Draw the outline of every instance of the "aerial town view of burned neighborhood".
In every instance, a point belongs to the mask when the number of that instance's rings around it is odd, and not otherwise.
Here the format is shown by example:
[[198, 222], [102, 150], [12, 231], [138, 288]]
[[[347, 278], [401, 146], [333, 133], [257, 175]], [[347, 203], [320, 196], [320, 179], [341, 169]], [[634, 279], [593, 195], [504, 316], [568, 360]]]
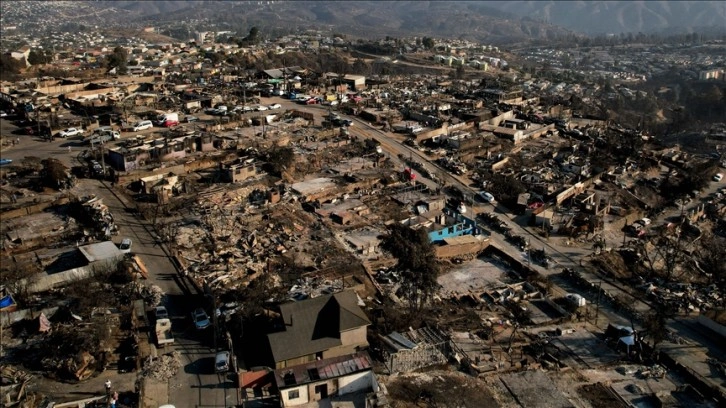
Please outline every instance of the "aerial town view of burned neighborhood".
[[340, 408], [489, 407], [515, 408], [726, 407], [726, 15], [721, 2], [465, 2], [121, 1], [107, 2], [5, 1], [0, 6], [0, 404], [5, 407], [336, 407]]

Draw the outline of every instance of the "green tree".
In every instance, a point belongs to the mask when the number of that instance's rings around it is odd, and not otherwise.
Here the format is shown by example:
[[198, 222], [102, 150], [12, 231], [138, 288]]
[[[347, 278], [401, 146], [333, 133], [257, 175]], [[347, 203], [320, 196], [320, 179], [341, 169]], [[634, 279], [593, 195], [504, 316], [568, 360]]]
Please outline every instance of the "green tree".
[[435, 44], [433, 39], [429, 37], [424, 37], [422, 40], [422, 45], [429, 50], [434, 48]]
[[421, 311], [432, 298], [439, 286], [437, 280], [440, 271], [429, 239], [424, 229], [415, 229], [399, 224], [394, 224], [388, 227], [388, 234], [383, 238], [382, 247], [389, 252], [398, 260], [397, 267], [401, 272], [401, 289], [409, 307], [409, 312], [413, 314]]
[[50, 60], [50, 58], [46, 54], [41, 51], [33, 50], [31, 50], [28, 56], [28, 62], [32, 65], [47, 64]]
[[106, 57], [106, 68], [111, 69], [116, 68], [118, 74], [125, 74], [127, 70], [127, 66], [128, 56], [127, 51], [123, 47], [117, 46], [110, 55]]
[[239, 45], [246, 45], [255, 44], [260, 41], [259, 40], [259, 29], [255, 26], [253, 26], [249, 31], [248, 35], [244, 38], [241, 40], [241, 44]]
[[13, 58], [8, 54], [0, 54], [0, 79], [13, 81], [18, 79], [20, 71], [23, 67], [23, 64], [19, 61]]
[[222, 54], [214, 52], [206, 52], [204, 56], [205, 58], [210, 60], [215, 65], [225, 60], [225, 56]]

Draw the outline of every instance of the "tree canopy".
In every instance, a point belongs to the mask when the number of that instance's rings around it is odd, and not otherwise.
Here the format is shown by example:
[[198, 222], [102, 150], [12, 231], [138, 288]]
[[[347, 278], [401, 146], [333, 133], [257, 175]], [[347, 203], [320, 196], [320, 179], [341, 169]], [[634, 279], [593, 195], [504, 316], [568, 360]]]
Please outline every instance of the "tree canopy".
[[435, 45], [434, 41], [432, 38], [428, 37], [424, 37], [422, 40], [422, 44], [425, 48], [429, 49], [433, 49]]
[[409, 305], [410, 312], [415, 313], [421, 311], [431, 299], [438, 288], [437, 278], [440, 270], [435, 257], [433, 248], [424, 229], [415, 229], [399, 224], [394, 224], [388, 227], [388, 234], [383, 238], [382, 247], [393, 255], [398, 261], [397, 267], [401, 272], [401, 290]]
[[119, 74], [125, 74], [127, 70], [128, 54], [126, 50], [122, 47], [118, 46], [113, 50], [113, 53], [107, 56], [105, 62], [106, 66], [109, 70], [115, 68]]

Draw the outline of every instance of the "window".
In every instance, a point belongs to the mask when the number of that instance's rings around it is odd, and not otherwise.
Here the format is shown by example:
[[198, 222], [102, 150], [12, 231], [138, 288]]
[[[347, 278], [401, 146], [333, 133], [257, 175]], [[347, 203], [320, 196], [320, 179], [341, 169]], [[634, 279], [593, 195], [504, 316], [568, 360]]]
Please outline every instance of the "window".
[[288, 398], [289, 400], [296, 399], [300, 397], [299, 392], [299, 390], [290, 390], [292, 391], [288, 391]]

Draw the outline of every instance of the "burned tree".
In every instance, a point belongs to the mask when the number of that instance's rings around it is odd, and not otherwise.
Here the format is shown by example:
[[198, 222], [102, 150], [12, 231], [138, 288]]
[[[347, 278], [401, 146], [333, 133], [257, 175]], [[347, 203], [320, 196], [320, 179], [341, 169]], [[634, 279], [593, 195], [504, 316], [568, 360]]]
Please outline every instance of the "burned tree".
[[271, 169], [272, 173], [276, 174], [280, 174], [287, 169], [294, 163], [295, 157], [294, 150], [290, 147], [275, 147], [270, 149], [268, 153], [267, 161]]
[[698, 269], [707, 276], [709, 283], [713, 284], [720, 293], [722, 297], [726, 294], [726, 262], [723, 260], [726, 259], [726, 239], [713, 235], [708, 235], [701, 238], [699, 247], [695, 255]]
[[677, 278], [676, 274], [687, 257], [686, 252], [687, 243], [686, 238], [683, 232], [684, 222], [679, 225], [661, 228], [657, 235], [649, 241], [638, 242], [641, 261], [647, 272], [647, 278], [651, 279], [656, 276], [662, 277], [666, 282], [670, 282], [675, 278]]
[[416, 313], [421, 311], [431, 299], [438, 288], [437, 278], [439, 273], [439, 266], [434, 255], [434, 251], [425, 230], [415, 229], [399, 224], [393, 224], [388, 229], [388, 233], [383, 240], [382, 247], [398, 259], [397, 267], [401, 272], [401, 289], [408, 304], [410, 313]]
[[43, 166], [41, 173], [43, 182], [46, 186], [57, 189], [69, 187], [70, 181], [70, 175], [66, 166], [58, 160], [53, 158], [48, 158], [40, 162]]

